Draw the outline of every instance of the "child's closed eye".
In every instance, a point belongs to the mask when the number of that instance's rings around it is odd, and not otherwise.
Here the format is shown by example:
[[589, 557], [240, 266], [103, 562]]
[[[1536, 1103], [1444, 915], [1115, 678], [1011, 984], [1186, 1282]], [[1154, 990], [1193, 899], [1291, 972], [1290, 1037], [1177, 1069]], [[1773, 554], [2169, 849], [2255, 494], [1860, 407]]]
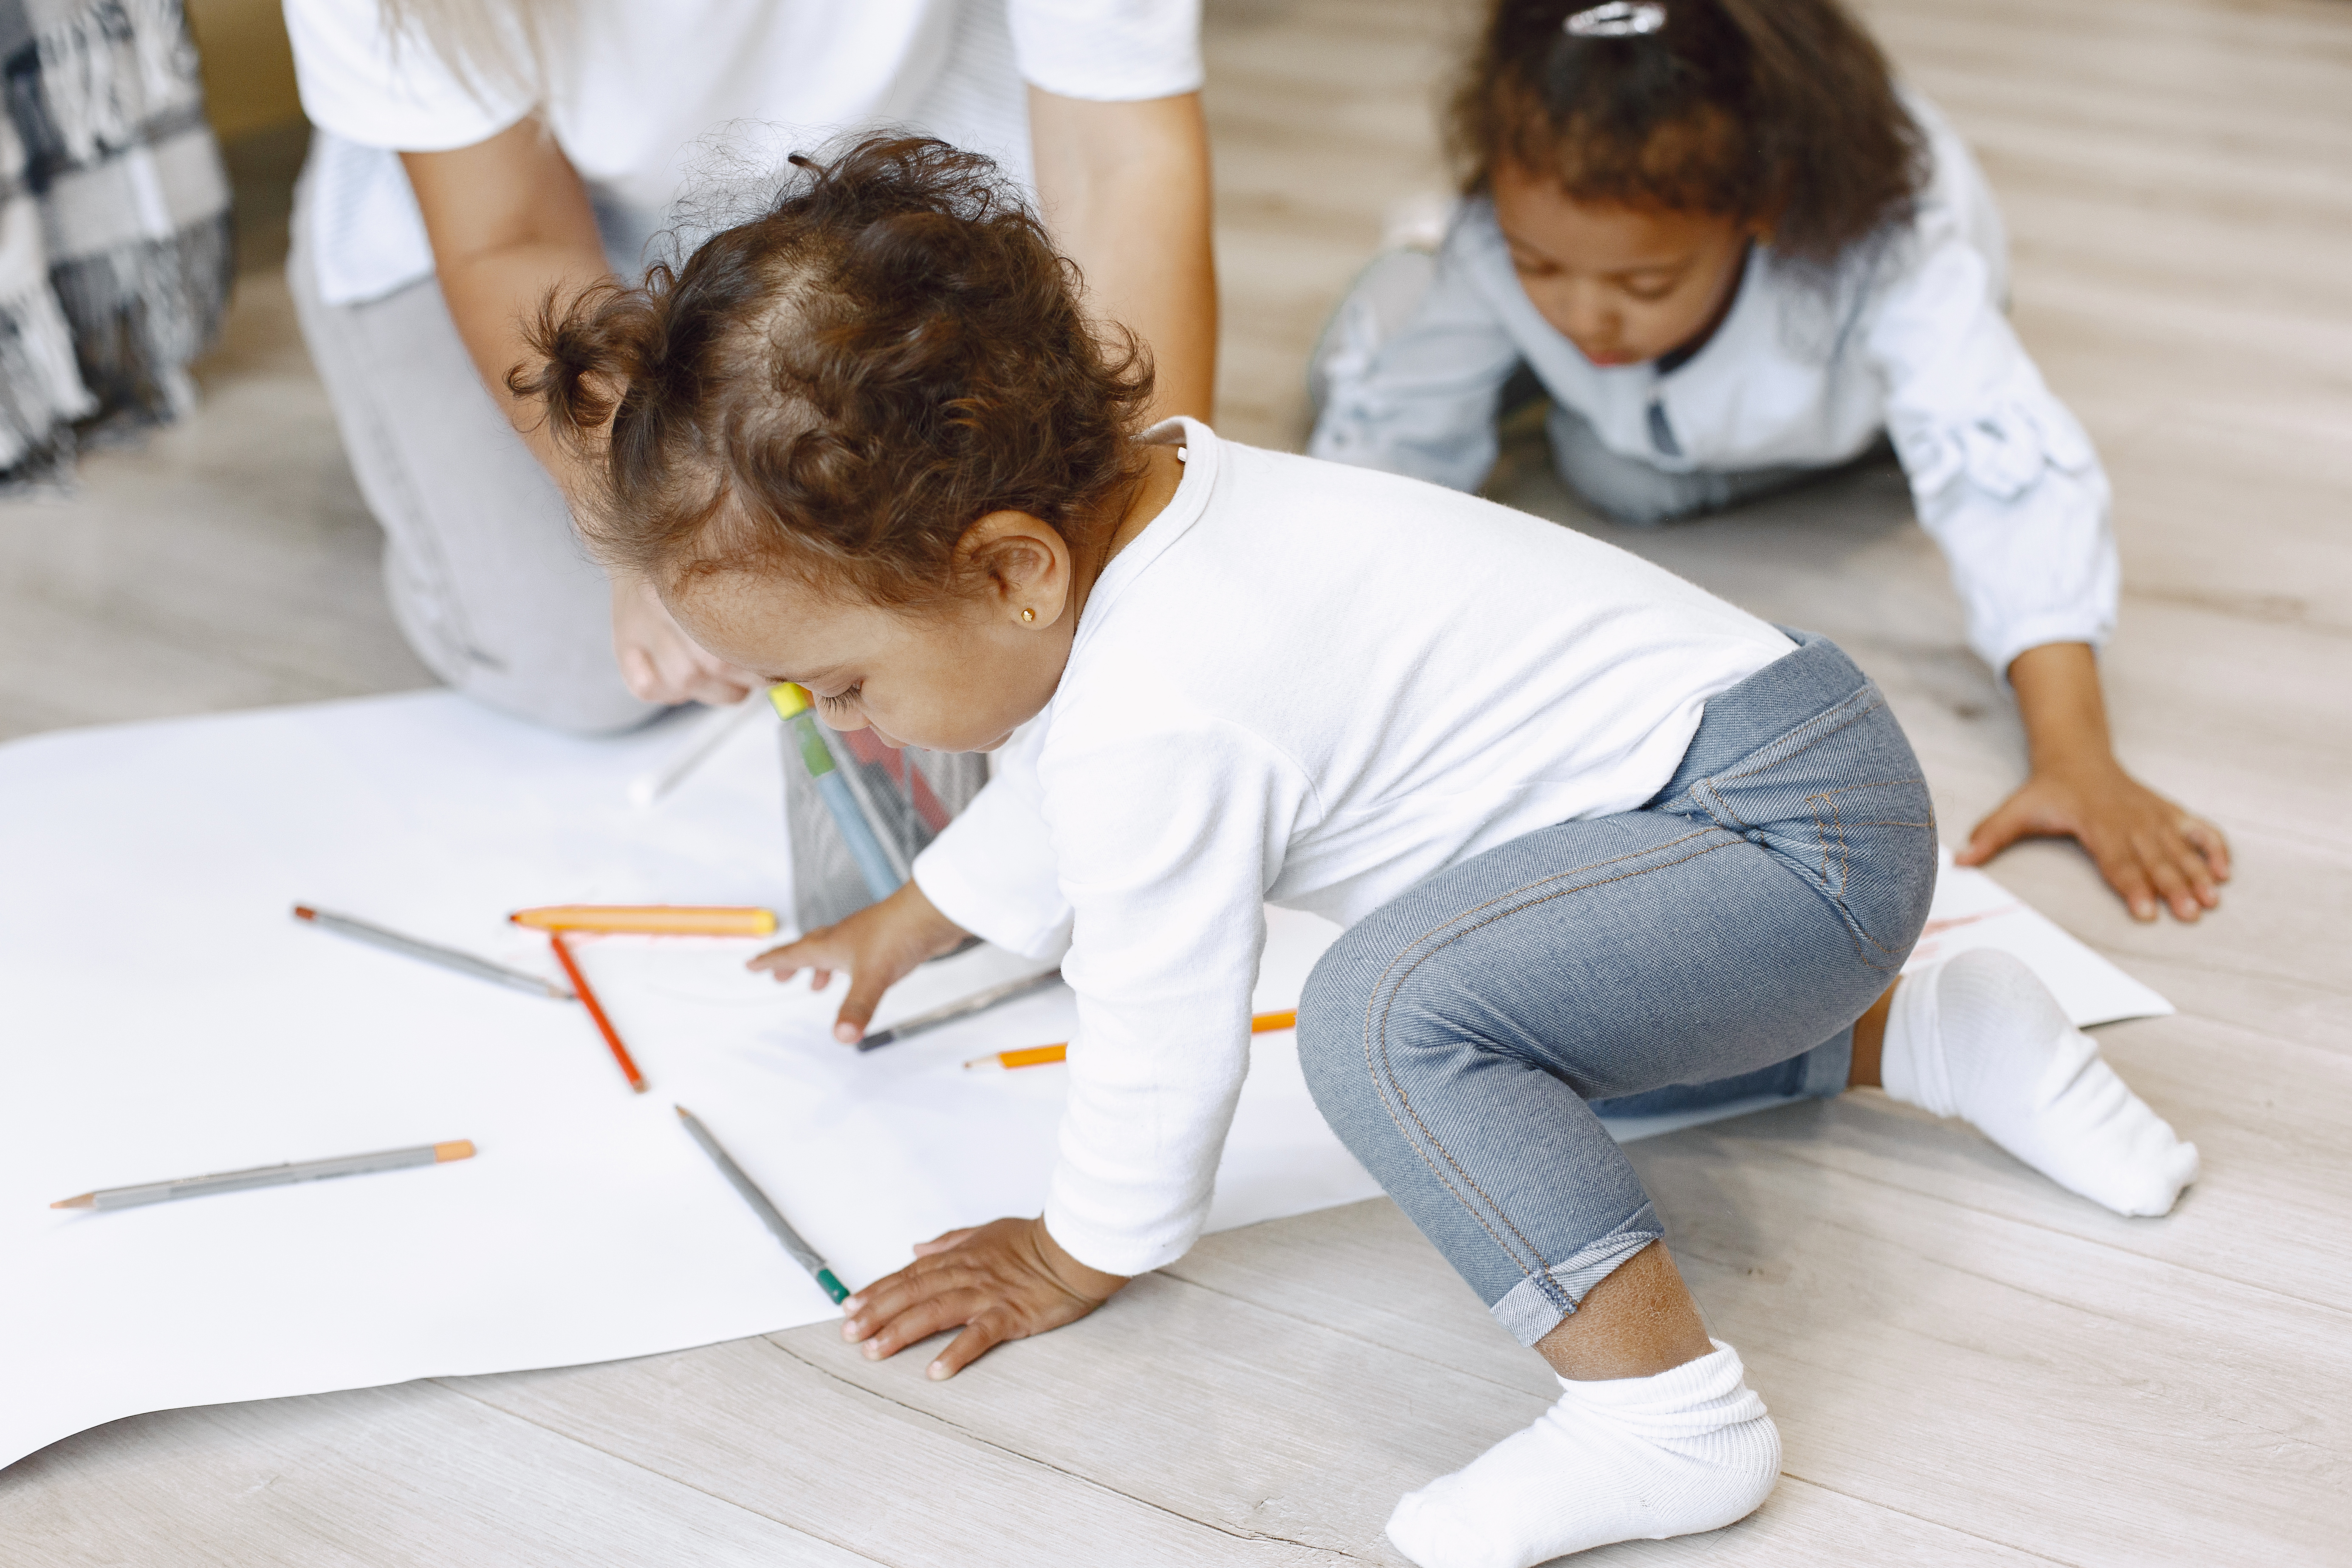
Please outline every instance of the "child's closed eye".
[[829, 710], [838, 711], [854, 706], [862, 690], [862, 681], [852, 685], [840, 693], [832, 695], [819, 695], [818, 701]]

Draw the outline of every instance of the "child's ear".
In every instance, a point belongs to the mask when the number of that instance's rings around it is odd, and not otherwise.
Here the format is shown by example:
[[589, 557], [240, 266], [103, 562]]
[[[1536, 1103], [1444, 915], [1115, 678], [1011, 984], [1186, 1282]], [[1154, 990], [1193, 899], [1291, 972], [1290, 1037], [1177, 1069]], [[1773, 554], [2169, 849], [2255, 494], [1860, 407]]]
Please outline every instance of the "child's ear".
[[967, 528], [958, 543], [959, 565], [987, 583], [984, 594], [996, 612], [1028, 627], [1049, 627], [1060, 619], [1069, 601], [1073, 563], [1066, 544], [1058, 531], [1042, 521], [1024, 512], [1006, 510], [987, 514]]

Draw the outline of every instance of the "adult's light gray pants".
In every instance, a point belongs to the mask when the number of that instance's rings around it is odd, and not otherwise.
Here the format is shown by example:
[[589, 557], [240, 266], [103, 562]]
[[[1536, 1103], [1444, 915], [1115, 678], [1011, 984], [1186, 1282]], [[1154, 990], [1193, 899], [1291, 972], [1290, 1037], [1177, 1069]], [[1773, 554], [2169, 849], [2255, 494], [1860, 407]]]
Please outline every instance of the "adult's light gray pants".
[[660, 710], [628, 692], [614, 658], [608, 579], [578, 544], [562, 494], [491, 398], [457, 332], [436, 279], [429, 277], [379, 300], [333, 306], [320, 300], [303, 206], [298, 202], [287, 275], [302, 332], [331, 403], [361, 494], [385, 533], [383, 568], [387, 595], [401, 631], [423, 661], [447, 684], [489, 707], [551, 727], [589, 734], [627, 729]]

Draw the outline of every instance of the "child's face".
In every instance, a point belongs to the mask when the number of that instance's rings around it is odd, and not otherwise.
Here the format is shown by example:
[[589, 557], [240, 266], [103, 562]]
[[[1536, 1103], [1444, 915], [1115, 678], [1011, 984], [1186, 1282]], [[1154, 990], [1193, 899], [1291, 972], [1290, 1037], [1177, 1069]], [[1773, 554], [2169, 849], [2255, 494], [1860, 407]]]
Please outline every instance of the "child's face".
[[[1101, 560], [1080, 561], [1053, 527], [1024, 513], [1002, 510], [980, 519], [962, 534], [958, 554], [980, 585], [965, 597], [913, 610], [894, 610], [821, 594], [789, 577], [743, 571], [702, 578], [664, 599], [679, 626], [705, 650], [772, 682], [793, 681], [812, 692], [821, 719], [838, 731], [871, 730], [884, 743], [948, 752], [992, 752], [1050, 701], [1069, 658], [1079, 611]], [[1129, 541], [1173, 493], [1178, 466], [1168, 448], [1153, 448], [1148, 479], [1109, 540], [1102, 559]]]
[[1720, 215], [1643, 209], [1576, 201], [1549, 175], [1504, 160], [1494, 168], [1491, 187], [1496, 215], [1523, 289], [1541, 315], [1596, 366], [1646, 363], [1699, 339], [1718, 324], [1732, 300], [1748, 245], [1758, 226]]

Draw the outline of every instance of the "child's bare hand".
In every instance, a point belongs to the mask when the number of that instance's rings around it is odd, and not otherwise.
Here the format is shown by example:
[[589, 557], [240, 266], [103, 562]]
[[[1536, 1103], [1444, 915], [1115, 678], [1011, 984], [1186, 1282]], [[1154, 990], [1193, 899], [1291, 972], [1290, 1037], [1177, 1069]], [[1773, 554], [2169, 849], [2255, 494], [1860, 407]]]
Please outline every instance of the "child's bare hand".
[[1048, 1331], [1087, 1315], [1128, 1281], [1081, 1264], [1055, 1242], [1042, 1219], [1004, 1218], [977, 1227], [951, 1232], [916, 1247], [917, 1261], [845, 1300], [844, 1338], [863, 1345], [866, 1358], [879, 1361], [950, 1327], [964, 1329], [926, 1368], [933, 1380], [948, 1378], [997, 1343]]
[[2011, 843], [2024, 837], [2073, 837], [2080, 842], [2137, 920], [2154, 921], [2162, 903], [2180, 921], [2192, 922], [2220, 901], [2219, 885], [2231, 874], [2229, 848], [2221, 830], [2143, 785], [2110, 761], [2038, 770], [2003, 804], [1974, 827], [1967, 846], [1954, 858], [1960, 866], [1980, 865]]
[[889, 897], [829, 927], [823, 928], [750, 960], [748, 968], [771, 973], [782, 984], [804, 968], [812, 973], [812, 988], [823, 990], [836, 969], [848, 973], [852, 983], [835, 1020], [835, 1037], [847, 1044], [858, 1042], [887, 989], [927, 960], [956, 947], [968, 934], [945, 918], [911, 880]]

